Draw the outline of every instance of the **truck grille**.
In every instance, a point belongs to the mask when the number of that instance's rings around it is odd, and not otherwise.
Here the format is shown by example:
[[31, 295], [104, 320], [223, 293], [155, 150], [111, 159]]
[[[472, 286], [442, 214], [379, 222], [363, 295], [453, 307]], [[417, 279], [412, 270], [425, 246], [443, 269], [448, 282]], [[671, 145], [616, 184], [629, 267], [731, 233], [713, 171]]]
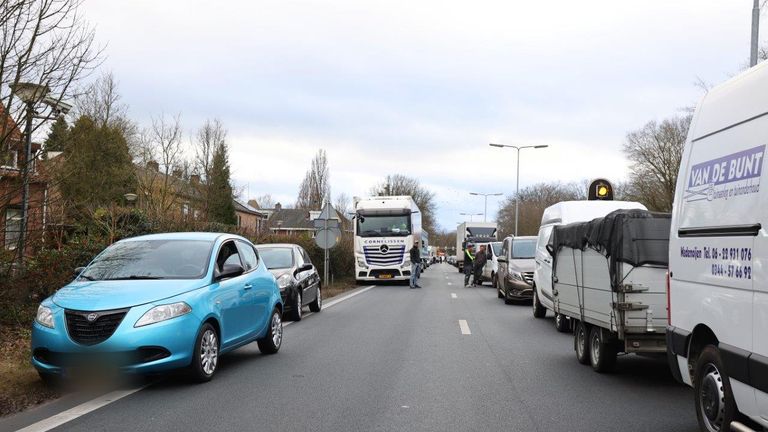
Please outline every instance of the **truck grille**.
[[127, 313], [128, 309], [122, 309], [120, 310], [98, 311], [94, 312], [90, 311], [80, 311], [66, 310], [65, 313], [68, 333], [71, 339], [76, 342], [83, 345], [94, 345], [102, 342], [106, 340], [112, 335]]
[[380, 246], [365, 246], [363, 249], [366, 261], [368, 265], [381, 266], [396, 266], [402, 264], [405, 253], [405, 245], [384, 245]]
[[523, 272], [522, 275], [525, 282], [530, 285], [533, 285], [533, 282], [534, 272]]

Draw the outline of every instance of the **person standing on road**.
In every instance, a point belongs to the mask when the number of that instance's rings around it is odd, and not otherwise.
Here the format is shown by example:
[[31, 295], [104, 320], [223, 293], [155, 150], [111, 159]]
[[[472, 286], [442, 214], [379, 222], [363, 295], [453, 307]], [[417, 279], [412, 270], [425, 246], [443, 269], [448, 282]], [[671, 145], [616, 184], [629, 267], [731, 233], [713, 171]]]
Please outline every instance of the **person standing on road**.
[[418, 285], [418, 280], [420, 267], [421, 263], [421, 254], [419, 246], [419, 241], [417, 239], [409, 251], [411, 265], [410, 289], [422, 287]]
[[482, 275], [483, 269], [487, 262], [487, 257], [486, 246], [482, 245], [477, 253], [474, 263], [474, 275], [473, 286], [482, 285]]
[[470, 277], [473, 273], [475, 257], [472, 250], [474, 246], [470, 245], [467, 245], [464, 251], [463, 269], [465, 276], [464, 283], [464, 287], [469, 286]]

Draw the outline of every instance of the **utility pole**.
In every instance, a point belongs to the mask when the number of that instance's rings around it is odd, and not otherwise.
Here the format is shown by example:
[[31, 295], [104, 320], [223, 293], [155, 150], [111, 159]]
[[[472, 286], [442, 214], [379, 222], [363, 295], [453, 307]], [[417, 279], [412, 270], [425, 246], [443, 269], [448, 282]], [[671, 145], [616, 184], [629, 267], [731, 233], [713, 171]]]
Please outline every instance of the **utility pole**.
[[29, 213], [29, 194], [31, 154], [31, 137], [34, 114], [34, 101], [26, 102], [26, 119], [25, 132], [24, 155], [22, 169], [22, 180], [23, 184], [22, 193], [21, 223], [20, 234], [18, 243], [19, 253], [19, 264], [22, 264], [24, 260]]
[[758, 44], [759, 32], [760, 10], [760, 0], [753, 0], [752, 20], [751, 37], [751, 48], [750, 63], [750, 67], [756, 66], [758, 59]]

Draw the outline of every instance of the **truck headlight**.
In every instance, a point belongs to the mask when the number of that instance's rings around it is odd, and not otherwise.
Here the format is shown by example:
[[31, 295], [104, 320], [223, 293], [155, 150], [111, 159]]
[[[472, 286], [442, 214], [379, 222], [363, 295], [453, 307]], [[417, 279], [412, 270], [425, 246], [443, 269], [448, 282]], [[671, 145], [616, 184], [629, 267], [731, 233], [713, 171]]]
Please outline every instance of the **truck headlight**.
[[409, 259], [405, 259], [402, 265], [402, 267], [407, 268], [411, 266], [411, 261]]
[[140, 327], [160, 322], [184, 315], [192, 311], [191, 307], [185, 302], [172, 303], [174, 304], [161, 305], [154, 307], [148, 311], [135, 323], [134, 327]]
[[37, 311], [36, 318], [36, 322], [45, 327], [52, 328], [53, 330], [54, 326], [53, 316], [51, 308], [41, 305], [40, 305]]
[[367, 265], [363, 257], [357, 257], [357, 265], [360, 267], [367, 268]]

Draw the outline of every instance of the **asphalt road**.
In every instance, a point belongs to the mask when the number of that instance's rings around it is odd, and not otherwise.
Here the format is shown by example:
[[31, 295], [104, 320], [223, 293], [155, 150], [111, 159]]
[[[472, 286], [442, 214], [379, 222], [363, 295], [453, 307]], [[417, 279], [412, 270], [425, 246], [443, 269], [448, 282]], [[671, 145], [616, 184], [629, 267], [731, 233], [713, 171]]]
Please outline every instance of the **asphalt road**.
[[[490, 287], [464, 288], [462, 277], [453, 267], [443, 264], [430, 267], [420, 280], [424, 289], [412, 290], [405, 286], [379, 286], [285, 328], [284, 346], [276, 356], [262, 356], [254, 343], [222, 358], [217, 376], [210, 384], [194, 385], [174, 376], [62, 425], [55, 431], [304, 431], [697, 431], [691, 390], [674, 382], [664, 361], [633, 356], [619, 357], [616, 373], [600, 375], [576, 362], [571, 335], [556, 332], [551, 319], [533, 319], [528, 305], [505, 305]], [[463, 334], [459, 321], [465, 319], [470, 334]]]

